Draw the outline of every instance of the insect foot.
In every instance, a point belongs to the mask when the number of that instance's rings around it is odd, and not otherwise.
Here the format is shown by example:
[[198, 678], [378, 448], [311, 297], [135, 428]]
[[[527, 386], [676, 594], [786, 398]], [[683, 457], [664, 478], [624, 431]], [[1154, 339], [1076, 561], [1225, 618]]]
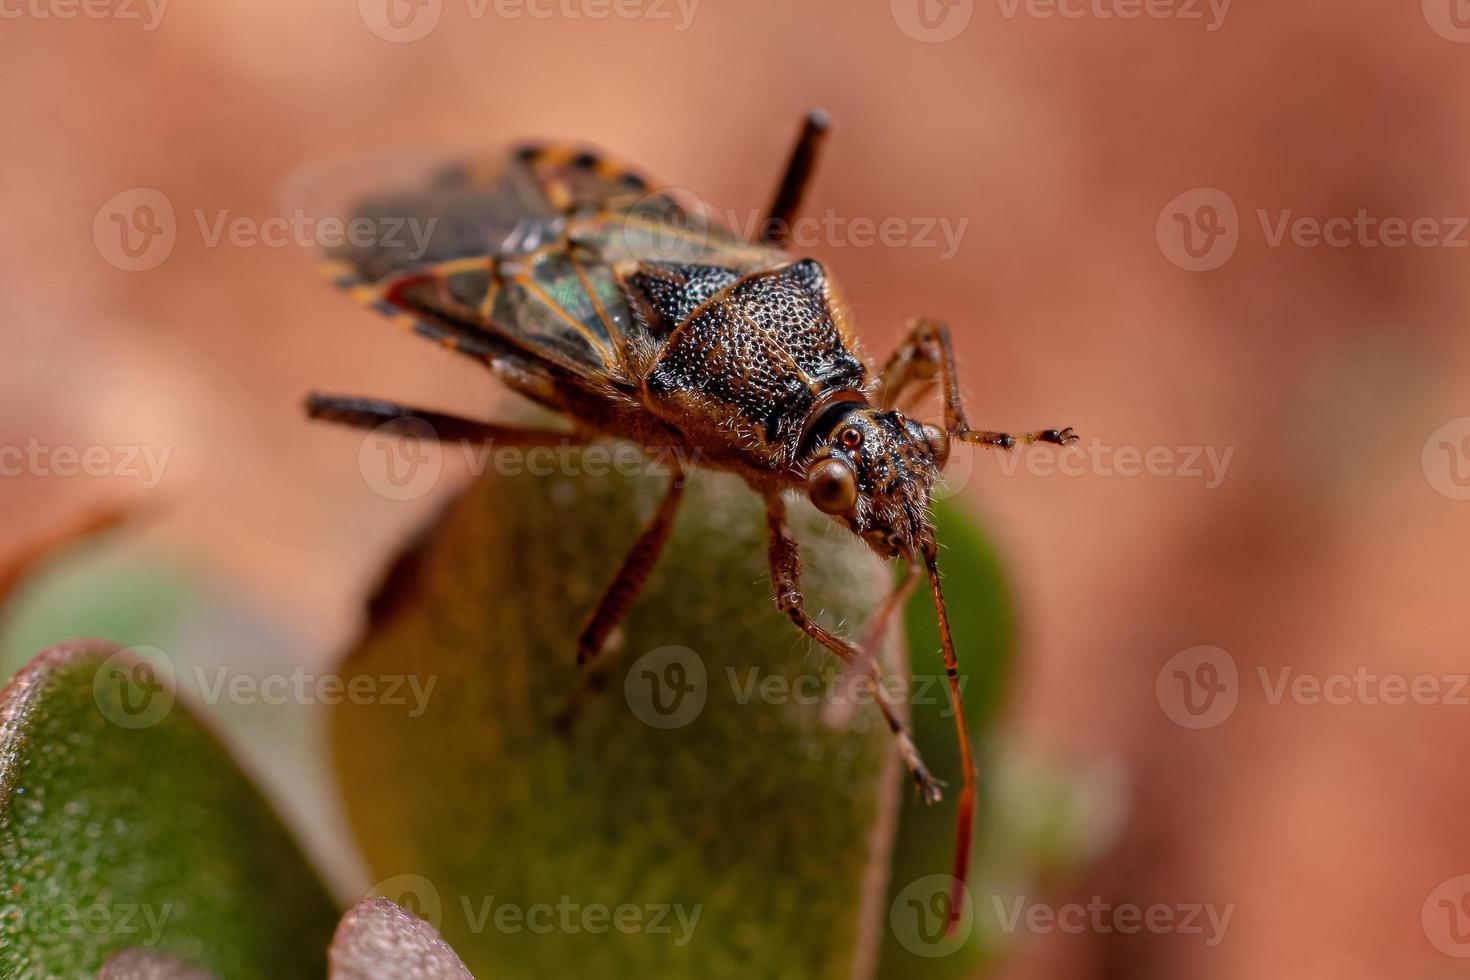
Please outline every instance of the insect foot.
[[1043, 442], [1063, 446], [1074, 444], [1080, 441], [1080, 437], [1075, 433], [1072, 427], [1067, 427], [1060, 430], [1051, 429], [1029, 434], [1026, 438], [1026, 442]]
[[591, 638], [584, 633], [579, 639], [576, 657], [577, 666], [584, 666], [601, 653], [601, 644], [598, 638]]
[[932, 776], [923, 762], [916, 747], [907, 733], [901, 730], [897, 735], [899, 750], [915, 781], [921, 801], [926, 805], [935, 805], [943, 799], [942, 789], [945, 784]]
[[[562, 707], [552, 718], [552, 730], [560, 736], [569, 736], [589, 702], [606, 690], [608, 684], [607, 669], [609, 664], [606, 658], [588, 665], [583, 656], [583, 651], [579, 649], [578, 664], [582, 668], [580, 681]], [[617, 647], [621, 643], [615, 642], [610, 646]], [[596, 651], [587, 655], [594, 655]]]
[[958, 439], [976, 445], [1009, 451], [1015, 448], [1019, 441], [1028, 444], [1040, 442], [1063, 446], [1071, 445], [1079, 442], [1080, 438], [1070, 426], [1062, 429], [1050, 429], [1024, 434], [1019, 440], [1009, 433], [966, 429], [959, 432]]

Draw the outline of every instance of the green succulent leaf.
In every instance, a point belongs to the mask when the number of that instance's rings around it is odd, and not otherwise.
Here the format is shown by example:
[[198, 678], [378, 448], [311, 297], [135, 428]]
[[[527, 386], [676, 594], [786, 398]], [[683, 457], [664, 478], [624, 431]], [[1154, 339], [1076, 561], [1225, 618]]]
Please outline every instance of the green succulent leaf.
[[8, 678], [23, 666], [36, 651], [49, 648], [77, 636], [104, 636], [125, 646], [142, 644], [172, 650], [182, 627], [204, 603], [204, 597], [180, 569], [123, 555], [109, 554], [89, 547], [52, 557], [28, 574], [0, 610], [0, 670]]
[[0, 698], [0, 976], [91, 978], [115, 951], [138, 946], [219, 977], [241, 980], [321, 977], [336, 915], [332, 901], [266, 802], [216, 740], [174, 696], [166, 678], [167, 663], [99, 641], [76, 641], [39, 655], [15, 677]]
[[[623, 627], [620, 650], [605, 652], [605, 688], [586, 698], [569, 731], [556, 724], [580, 683], [574, 658], [576, 633], [663, 491], [663, 479], [525, 474], [479, 480], [393, 570], [373, 606], [373, 625], [340, 672], [365, 690], [433, 690], [420, 703], [345, 703], [332, 713], [332, 737], [349, 816], [381, 893], [425, 917], [480, 976], [841, 977], [871, 975], [880, 939], [875, 930], [902, 776], [879, 712], [837, 693], [840, 674], [824, 651], [814, 650], [771, 601], [761, 504], [741, 482], [701, 473], [689, 487], [669, 545]], [[882, 565], [864, 548], [803, 504], [792, 513], [805, 554], [807, 603], [823, 622], [856, 637], [887, 589]]]

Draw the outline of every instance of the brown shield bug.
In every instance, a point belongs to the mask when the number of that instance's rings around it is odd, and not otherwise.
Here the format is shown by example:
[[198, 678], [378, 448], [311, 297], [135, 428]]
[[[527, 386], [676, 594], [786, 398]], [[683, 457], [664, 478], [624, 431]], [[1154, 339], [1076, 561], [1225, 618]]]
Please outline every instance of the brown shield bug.
[[[559, 146], [523, 146], [498, 159], [451, 165], [418, 186], [368, 197], [354, 205], [356, 219], [418, 218], [434, 229], [417, 250], [405, 239], [349, 245], [332, 253], [325, 272], [336, 285], [401, 325], [483, 363], [512, 389], [570, 419], [571, 433], [502, 426], [371, 399], [312, 394], [307, 403], [311, 417], [362, 427], [428, 422], [442, 439], [547, 446], [608, 436], [629, 440], [651, 452], [738, 474], [766, 501], [771, 582], [776, 602], [797, 628], [873, 680], [879, 704], [923, 800], [935, 803], [941, 794], [881, 685], [871, 655], [813, 620], [803, 604], [801, 554], [788, 529], [784, 493], [799, 492], [884, 558], [907, 562], [908, 570], [875, 619], [883, 624], [925, 572], [938, 620], [963, 766], [951, 910], [958, 918], [974, 820], [975, 774], [929, 508], [931, 493], [956, 441], [1009, 451], [1021, 442], [1074, 443], [1071, 427], [1014, 435], [972, 428], [962, 403], [949, 331], [938, 320], [916, 320], [906, 339], [880, 369], [868, 360], [853, 333], [848, 313], [822, 265], [782, 249], [828, 128], [823, 113], [808, 115], [757, 241], [749, 243], [646, 178], [598, 153]], [[576, 653], [582, 664], [596, 657], [634, 600], [668, 538], [686, 475], [676, 464], [666, 495], [584, 624]], [[901, 396], [937, 383], [944, 399], [942, 424], [921, 424], [893, 408]]]

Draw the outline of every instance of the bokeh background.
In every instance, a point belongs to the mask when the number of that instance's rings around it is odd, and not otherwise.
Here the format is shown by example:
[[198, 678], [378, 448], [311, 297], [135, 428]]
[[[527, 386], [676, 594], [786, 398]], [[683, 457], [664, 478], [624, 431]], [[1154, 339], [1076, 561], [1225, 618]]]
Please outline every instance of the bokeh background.
[[[140, 591], [185, 579], [217, 609], [210, 636], [243, 638], [214, 654], [326, 669], [361, 626], [363, 600], [390, 552], [465, 476], [451, 460], [436, 490], [408, 502], [384, 499], [359, 472], [360, 436], [304, 422], [299, 402], [309, 388], [362, 392], [484, 416], [503, 398], [483, 370], [394, 330], [317, 283], [308, 247], [209, 243], [215, 221], [289, 216], [292, 182], [325, 161], [409, 150], [456, 151], [534, 135], [590, 141], [744, 216], [766, 201], [803, 109], [825, 106], [836, 126], [806, 211], [836, 222], [810, 249], [842, 282], [870, 351], [885, 356], [913, 315], [942, 315], [954, 327], [972, 417], [993, 429], [1075, 425], [1089, 450], [1069, 473], [979, 457], [959, 488], [1000, 544], [1020, 606], [1020, 670], [1006, 728], [1059, 759], [1116, 767], [1130, 803], [1120, 838], [1099, 863], [1047, 901], [1234, 906], [1223, 942], [1177, 932], [1044, 932], [1018, 945], [1005, 972], [1014, 977], [1437, 977], [1469, 974], [1470, 943], [1450, 928], [1470, 864], [1463, 757], [1470, 744], [1465, 557], [1470, 550], [1470, 388], [1463, 314], [1470, 299], [1470, 6], [1459, 0], [1197, 4], [938, 2], [670, 1], [596, 19], [594, 2], [404, 5], [396, 28], [377, 1], [137, 5], [67, 18], [65, 3], [4, 6], [0, 261], [5, 284], [0, 371], [0, 447], [136, 447], [166, 461], [159, 482], [125, 472], [64, 477], [9, 456], [0, 489], [0, 549], [17, 548], [103, 504], [141, 503], [147, 519], [43, 588], [59, 604], [113, 562]], [[277, 737], [247, 751], [344, 891], [361, 883], [310, 764], [272, 770], [304, 730], [255, 721]], [[173, 249], [150, 269], [127, 271], [109, 214], [131, 215], [138, 187], [159, 191], [175, 212]], [[1282, 677], [1367, 676], [1335, 704], [1274, 690]], [[1204, 657], [1217, 669], [1224, 707], [1202, 720], [1183, 704]], [[1358, 218], [1330, 243], [1276, 232], [1282, 221]], [[1430, 679], [1437, 693], [1389, 705], [1383, 676]], [[900, 221], [898, 242], [854, 243], [855, 219]], [[963, 228], [953, 255], [914, 238], [929, 220]], [[8, 623], [9, 653], [28, 645], [24, 622]]]

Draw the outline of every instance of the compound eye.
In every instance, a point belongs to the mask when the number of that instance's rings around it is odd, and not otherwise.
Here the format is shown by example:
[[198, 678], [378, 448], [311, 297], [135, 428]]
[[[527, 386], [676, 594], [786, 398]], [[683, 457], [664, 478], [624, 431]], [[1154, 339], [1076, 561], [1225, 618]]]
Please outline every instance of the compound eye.
[[934, 460], [941, 469], [946, 465], [950, 450], [950, 442], [947, 433], [937, 426], [925, 424], [923, 428], [923, 433], [926, 440], [931, 447]]
[[850, 511], [856, 503], [858, 490], [855, 475], [849, 466], [836, 458], [829, 458], [812, 467], [807, 478], [807, 492], [812, 503], [818, 510], [830, 515], [839, 515]]

